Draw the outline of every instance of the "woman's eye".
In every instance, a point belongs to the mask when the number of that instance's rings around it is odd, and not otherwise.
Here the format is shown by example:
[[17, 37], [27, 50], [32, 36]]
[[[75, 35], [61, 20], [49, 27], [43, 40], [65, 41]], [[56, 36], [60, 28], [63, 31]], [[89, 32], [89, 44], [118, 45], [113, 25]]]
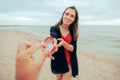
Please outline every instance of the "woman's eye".
[[66, 13], [64, 14], [68, 16], [69, 14], [70, 13]]
[[72, 18], [76, 17], [72, 14], [66, 13], [65, 14], [66, 16], [70, 16]]
[[73, 18], [76, 16], [72, 15], [70, 16]]

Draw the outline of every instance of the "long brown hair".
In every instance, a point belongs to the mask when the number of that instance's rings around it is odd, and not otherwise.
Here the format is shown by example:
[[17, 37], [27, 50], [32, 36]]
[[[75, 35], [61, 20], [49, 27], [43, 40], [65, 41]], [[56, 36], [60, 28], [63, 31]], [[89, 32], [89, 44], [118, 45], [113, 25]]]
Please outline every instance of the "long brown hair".
[[71, 25], [70, 23], [69, 29], [73, 34], [73, 39], [76, 40], [78, 39], [78, 22], [79, 18], [77, 8], [76, 10], [75, 6], [69, 6], [71, 7], [67, 7], [64, 11], [61, 18], [57, 24], [54, 25], [57, 26], [58, 26], [62, 24], [63, 23], [62, 19], [63, 21], [63, 16], [67, 9], [71, 9], [75, 10], [76, 15], [75, 18], [75, 19]]

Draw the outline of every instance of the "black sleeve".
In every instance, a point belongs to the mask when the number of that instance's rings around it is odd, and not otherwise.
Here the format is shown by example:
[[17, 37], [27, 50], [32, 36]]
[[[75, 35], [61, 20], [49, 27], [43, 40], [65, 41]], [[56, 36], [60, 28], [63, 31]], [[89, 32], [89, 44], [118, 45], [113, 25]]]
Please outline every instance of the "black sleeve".
[[50, 30], [50, 34], [52, 37], [57, 39], [58, 37], [59, 39], [59, 35], [60, 35], [57, 27], [51, 27]]
[[72, 76], [75, 77], [77, 76], [79, 71], [78, 68], [78, 61], [76, 52], [77, 50], [77, 40], [76, 40], [72, 42], [73, 48], [74, 46], [74, 50], [75, 51], [71, 52], [70, 57], [71, 55], [71, 64], [72, 72]]
[[77, 40], [73, 40], [72, 42], [73, 48], [74, 46], [73, 54], [76, 55], [77, 47]]

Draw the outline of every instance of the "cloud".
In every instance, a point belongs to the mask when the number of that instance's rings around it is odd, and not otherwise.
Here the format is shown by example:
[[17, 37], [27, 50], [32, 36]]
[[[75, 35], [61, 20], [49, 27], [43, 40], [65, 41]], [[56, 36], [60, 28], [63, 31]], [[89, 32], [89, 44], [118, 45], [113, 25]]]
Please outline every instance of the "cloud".
[[[120, 18], [119, 13], [120, 15], [119, 5], [120, 1], [112, 0], [78, 0], [49, 0], [51, 1], [45, 0], [9, 0], [11, 1], [4, 0], [0, 0], [0, 24], [5, 23], [3, 24], [12, 23], [10, 24], [14, 23], [17, 24], [21, 23], [32, 24], [50, 24], [56, 22], [59, 20], [65, 8], [72, 5], [76, 7], [79, 13], [80, 19], [80, 23], [89, 24], [118, 24]], [[113, 21], [110, 21], [111, 20]]]
[[120, 19], [116, 19], [114, 20], [102, 21], [92, 21], [80, 22], [81, 25], [120, 25]]
[[32, 19], [33, 18], [21, 17], [14, 17], [16, 18], [12, 18], [12, 20], [20, 20], [27, 21], [31, 21]]

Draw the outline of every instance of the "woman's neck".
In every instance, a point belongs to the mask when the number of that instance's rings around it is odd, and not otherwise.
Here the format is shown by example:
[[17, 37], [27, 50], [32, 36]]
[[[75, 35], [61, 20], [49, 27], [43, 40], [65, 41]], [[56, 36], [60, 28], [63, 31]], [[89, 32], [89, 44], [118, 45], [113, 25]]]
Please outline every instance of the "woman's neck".
[[61, 27], [61, 28], [68, 31], [69, 30], [69, 26], [64, 24], [63, 24], [59, 26]]

